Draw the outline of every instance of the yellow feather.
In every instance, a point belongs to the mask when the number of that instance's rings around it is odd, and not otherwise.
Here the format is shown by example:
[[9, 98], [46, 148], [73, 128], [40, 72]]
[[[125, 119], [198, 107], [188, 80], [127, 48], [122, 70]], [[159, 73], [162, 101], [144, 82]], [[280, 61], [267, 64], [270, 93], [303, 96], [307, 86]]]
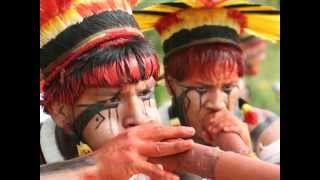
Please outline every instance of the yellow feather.
[[147, 31], [153, 29], [155, 24], [161, 17], [161, 16], [145, 14], [137, 14], [133, 13], [134, 17], [138, 24], [142, 32], [143, 31]]
[[[175, 2], [181, 2], [193, 7], [194, 8], [185, 9], [178, 13], [179, 18], [184, 19], [183, 21], [173, 26], [168, 28], [162, 32], [161, 36], [161, 40], [163, 41], [168, 38], [174, 33], [182, 29], [191, 29], [197, 26], [207, 24], [211, 24], [227, 26], [234, 28], [239, 32], [239, 28], [236, 22], [232, 22], [229, 18], [222, 18], [225, 17], [221, 13], [225, 11], [223, 7], [228, 6], [235, 5], [256, 4], [250, 2], [247, 0], [228, 0], [217, 5], [214, 9], [214, 11], [210, 11], [202, 9], [196, 9], [204, 5], [198, 0], [178, 0]], [[271, 6], [245, 6], [241, 7], [227, 8], [230, 9], [234, 9], [240, 11], [257, 11], [257, 13], [252, 14], [243, 12], [247, 19], [247, 27], [245, 27], [245, 32], [270, 41], [275, 42], [280, 39], [280, 14], [263, 14], [263, 11], [272, 11], [276, 9]], [[161, 15], [141, 14], [135, 14], [135, 17], [143, 31], [152, 29], [155, 24], [161, 17]], [[151, 11], [173, 13], [179, 11], [180, 9], [165, 5], [155, 5], [145, 9]], [[218, 11], [222, 11], [219, 15], [213, 15]]]
[[196, 27], [202, 26], [205, 25], [219, 25], [229, 27], [235, 29], [239, 34], [240, 32], [240, 27], [238, 23], [233, 19], [229, 18], [228, 13], [226, 9], [218, 8], [213, 10], [211, 9], [187, 9], [178, 13], [177, 15], [180, 20], [181, 18], [181, 21], [173, 26], [170, 26], [165, 30], [160, 35], [162, 42], [167, 39], [173, 34], [183, 29], [188, 29], [190, 30]]
[[[52, 39], [54, 39], [57, 35], [63, 31], [68, 27], [75, 24], [82, 22], [84, 17], [81, 16], [77, 10], [77, 6], [82, 5], [86, 5], [94, 3], [103, 2], [105, 2], [105, 0], [73, 0], [71, 7], [65, 12], [52, 18], [45, 24], [40, 27], [40, 48], [41, 48]], [[124, 10], [128, 12], [129, 13], [131, 13], [131, 8], [129, 4], [126, 0], [115, 0], [115, 4], [116, 9]], [[88, 14], [88, 16], [92, 15], [93, 14]]]
[[246, 4], [255, 4], [247, 0], [228, 0], [226, 1], [225, 1], [221, 3], [220, 3], [215, 7], [221, 7], [233, 5]]
[[45, 24], [40, 28], [40, 48], [41, 48], [48, 42], [52, 39], [54, 38], [61, 32], [68, 27], [74, 24], [81, 22], [83, 19], [83, 17], [79, 14], [75, 8], [71, 8], [64, 13], [51, 19]]
[[243, 7], [231, 8], [229, 9], [234, 9], [240, 11], [261, 11], [272, 10], [276, 10], [276, 9], [270, 6], [258, 6], [256, 7]]
[[160, 5], [155, 5], [142, 9], [145, 10], [154, 11], [158, 12], [162, 12], [173, 13], [177, 11], [181, 10], [181, 8], [174, 7], [166, 5], [164, 5], [158, 4]]
[[173, 13], [178, 11], [182, 9], [174, 7], [171, 6], [165, 5], [164, 5], [158, 4], [160, 5], [154, 5], [143, 9], [143, 12], [140, 11], [139, 13], [133, 13], [134, 16], [139, 26], [142, 31], [147, 31], [153, 29], [155, 24], [162, 16], [160, 15], [149, 14], [148, 11], [161, 12], [169, 13]]
[[177, 0], [176, 2], [184, 3], [194, 8], [198, 8], [203, 7], [203, 5], [200, 0]]
[[246, 14], [247, 18], [247, 26], [244, 30], [249, 34], [254, 35], [261, 38], [266, 40], [270, 40], [271, 42], [275, 42], [279, 40], [280, 40], [280, 16], [278, 15], [270, 15], [252, 14]]

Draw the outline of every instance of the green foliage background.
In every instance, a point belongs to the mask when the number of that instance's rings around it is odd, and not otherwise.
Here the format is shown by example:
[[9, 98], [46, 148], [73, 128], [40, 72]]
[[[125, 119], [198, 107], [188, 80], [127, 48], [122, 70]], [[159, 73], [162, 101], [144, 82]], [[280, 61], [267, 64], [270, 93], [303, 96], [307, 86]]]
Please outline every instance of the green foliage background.
[[[250, 103], [255, 106], [261, 108], [268, 109], [280, 115], [280, 98], [272, 89], [273, 84], [280, 80], [280, 44], [269, 44], [267, 50], [267, 56], [261, 65], [261, 71], [258, 76], [252, 77], [246, 77], [245, 79], [249, 87], [251, 94], [252, 99]], [[156, 98], [158, 106], [159, 106], [168, 101], [170, 101], [170, 97], [168, 94], [164, 85], [160, 83], [156, 88], [155, 93]], [[161, 46], [159, 35], [153, 31], [145, 32], [145, 36], [151, 41], [158, 53], [161, 61], [163, 57], [163, 52]], [[173, 1], [171, 0], [141, 0], [136, 9], [139, 9], [155, 3]], [[261, 3], [267, 5], [271, 5], [275, 7], [280, 8], [280, 0], [256, 0], [252, 2]], [[163, 69], [161, 69], [161, 74], [163, 73]]]

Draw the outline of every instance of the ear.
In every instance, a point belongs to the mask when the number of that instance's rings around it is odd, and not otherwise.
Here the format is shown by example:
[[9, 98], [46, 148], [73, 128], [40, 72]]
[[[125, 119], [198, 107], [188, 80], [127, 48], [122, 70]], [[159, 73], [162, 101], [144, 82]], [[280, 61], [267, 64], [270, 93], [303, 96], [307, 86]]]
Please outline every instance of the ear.
[[49, 112], [56, 124], [60, 127], [64, 129], [68, 132], [69, 131], [71, 131], [72, 127], [72, 109], [70, 105], [60, 104], [62, 103], [53, 102], [51, 106], [48, 109]]

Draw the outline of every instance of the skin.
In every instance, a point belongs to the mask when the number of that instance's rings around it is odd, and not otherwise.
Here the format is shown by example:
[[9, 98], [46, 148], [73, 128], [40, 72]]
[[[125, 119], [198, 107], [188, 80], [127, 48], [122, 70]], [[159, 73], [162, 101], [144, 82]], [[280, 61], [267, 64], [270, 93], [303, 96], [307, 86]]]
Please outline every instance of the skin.
[[[154, 179], [177, 179], [177, 176], [171, 173], [161, 169], [158, 165], [149, 163], [147, 160], [152, 157], [157, 158], [172, 155], [183, 152], [192, 148], [193, 140], [182, 140], [182, 138], [190, 138], [194, 133], [194, 129], [186, 127], [166, 127], [158, 123], [151, 122], [127, 129], [112, 139], [107, 143], [97, 150], [90, 154], [81, 158], [77, 158], [72, 160], [58, 163], [59, 165], [65, 167], [63, 168], [57, 169], [55, 164], [41, 166], [40, 170], [41, 179], [53, 179], [59, 177], [59, 179], [94, 179], [98, 180], [102, 179], [115, 180], [123, 180], [128, 179], [135, 174], [142, 173]], [[168, 142], [167, 139], [179, 139], [179, 140]], [[64, 174], [70, 175], [65, 177]]]
[[[95, 151], [84, 160], [74, 159], [71, 163], [65, 162], [61, 162], [60, 166], [65, 167], [58, 170], [54, 164], [46, 165], [41, 167], [41, 179], [45, 179], [56, 178], [62, 176], [66, 179], [75, 179], [79, 178], [90, 179], [89, 177], [94, 177], [94, 179], [127, 179], [136, 174], [142, 173], [152, 178], [159, 179], [177, 179], [177, 176], [160, 168], [155, 164], [147, 162], [148, 158], [153, 157], [161, 157], [180, 153], [192, 148], [193, 140], [186, 140], [192, 137], [195, 132], [193, 128], [187, 127], [167, 127], [159, 123], [159, 115], [152, 97], [152, 90], [155, 85], [155, 81], [151, 78], [148, 80], [139, 82], [135, 84], [126, 85], [120, 88], [95, 88], [87, 89], [73, 107], [57, 103], [51, 109], [51, 114], [56, 122], [68, 132], [73, 119], [86, 109], [86, 105], [94, 104], [100, 101], [106, 101], [106, 103], [117, 103], [112, 108], [101, 111], [92, 119], [84, 130], [83, 135], [85, 142]], [[176, 139], [176, 141], [167, 142], [171, 139]], [[86, 163], [91, 161], [91, 164]]]
[[[105, 136], [107, 142], [103, 145], [95, 144], [99, 147], [92, 153], [86, 156], [55, 164], [41, 166], [41, 179], [62, 179], [76, 180], [80, 179], [89, 180], [94, 179], [98, 180], [106, 179], [110, 180], [117, 179], [127, 179], [136, 174], [144, 174], [153, 179], [179, 179], [176, 175], [168, 171], [167, 165], [168, 159], [171, 165], [181, 165], [177, 168], [173, 167], [172, 171], [177, 170], [192, 172], [201, 176], [213, 177], [217, 163], [216, 159], [220, 156], [218, 152], [213, 152], [210, 147], [200, 145], [194, 146], [193, 140], [184, 140], [192, 137], [195, 133], [195, 129], [188, 127], [166, 127], [156, 122], [150, 120], [140, 121], [138, 119], [129, 122], [137, 122], [137, 125], [123, 126], [124, 130], [111, 138], [112, 133], [106, 133]], [[122, 113], [127, 113], [127, 116], [123, 114], [118, 117], [141, 118], [141, 114], [147, 115], [143, 109], [139, 108], [135, 108], [130, 111], [123, 111], [119, 109]], [[88, 133], [96, 131], [98, 122], [93, 118], [94, 124], [84, 130]], [[123, 92], [130, 97], [130, 92], [134, 92], [133, 88], [129, 91], [125, 88]], [[123, 101], [124, 105], [130, 105], [130, 102]], [[228, 161], [220, 164], [231, 164]], [[62, 110], [64, 117], [68, 115]], [[84, 136], [90, 141], [89, 135]], [[105, 126], [101, 124], [98, 129]], [[166, 168], [161, 168], [160, 163]], [[186, 161], [195, 163], [184, 163]], [[138, 114], [135, 117], [131, 114]], [[182, 156], [175, 156], [180, 153]], [[183, 152], [187, 152], [183, 157]], [[190, 164], [199, 164], [195, 166]], [[135, 98], [131, 97], [130, 100]], [[127, 118], [121, 118], [124, 120]], [[187, 150], [194, 149], [191, 151]]]
[[[199, 143], [212, 145], [216, 146], [219, 133], [224, 132], [233, 132], [238, 134], [249, 147], [251, 147], [250, 136], [247, 129], [251, 132], [259, 123], [263, 122], [262, 110], [256, 108], [254, 109], [258, 115], [258, 123], [254, 125], [247, 125], [241, 122], [234, 114], [241, 91], [239, 87], [239, 82], [240, 78], [237, 72], [237, 68], [234, 68], [232, 72], [228, 73], [222, 65], [217, 65], [214, 70], [218, 76], [214, 76], [210, 79], [204, 79], [199, 76], [186, 79], [182, 81], [178, 81], [168, 75], [167, 84], [172, 87], [173, 92], [170, 92], [175, 96], [179, 96], [184, 91], [188, 89], [193, 89], [189, 91], [185, 100], [185, 113], [187, 120], [186, 119], [188, 125], [194, 127], [196, 130], [196, 135], [194, 139]], [[280, 122], [275, 122], [262, 133], [257, 142], [258, 146], [265, 146], [279, 139], [280, 135]], [[257, 148], [259, 154], [261, 148]]]
[[163, 165], [164, 169], [168, 169], [172, 171], [187, 171], [202, 177], [205, 178], [211, 178], [217, 180], [231, 180], [235, 179], [242, 180], [254, 180], [258, 179], [269, 180], [276, 180], [280, 179], [280, 166], [247, 157], [232, 152], [228, 152], [222, 151], [217, 148], [214, 148], [194, 143], [192, 149], [186, 152], [178, 154], [171, 156], [160, 158], [162, 159], [154, 158], [149, 160], [155, 163], [160, 163]]
[[179, 82], [170, 77], [167, 78], [170, 85], [172, 87], [174, 96], [179, 96], [184, 91], [188, 91], [185, 101], [185, 111], [187, 120], [187, 124], [195, 128], [196, 132], [195, 140], [201, 143], [213, 145], [217, 145], [216, 143], [219, 132], [233, 132], [239, 134], [246, 143], [246, 144], [250, 146], [250, 140], [246, 126], [236, 117], [232, 113], [236, 107], [239, 95], [239, 90], [238, 85], [239, 77], [237, 72], [237, 68], [235, 68], [229, 73], [223, 73], [224, 67], [221, 63], [221, 65], [217, 65], [215, 71], [221, 76], [216, 76], [209, 80], [205, 80], [198, 77], [193, 77]]
[[103, 145], [106, 142], [121, 132], [128, 128], [132, 127], [152, 121], [160, 122], [160, 119], [155, 102], [153, 98], [153, 91], [155, 84], [154, 78], [150, 78], [149, 80], [143, 81], [133, 85], [127, 85], [120, 88], [110, 88], [88, 89], [76, 103], [75, 114], [80, 114], [86, 107], [83, 105], [89, 105], [94, 104], [100, 101], [107, 101], [106, 103], [115, 104], [114, 108], [109, 108], [102, 111], [93, 118], [88, 124], [83, 133], [84, 139], [93, 149], [97, 149]]
[[[99, 180], [128, 179], [128, 172], [143, 172], [152, 178], [157, 179], [164, 179], [168, 180], [173, 179], [178, 179], [178, 177], [169, 177], [168, 172], [163, 170], [163, 169], [182, 172], [187, 171], [198, 175], [202, 177], [211, 178], [218, 180], [234, 179], [235, 178], [241, 180], [252, 180], [256, 179], [271, 180], [280, 179], [280, 167], [275, 165], [243, 156], [235, 153], [222, 151], [216, 148], [214, 148], [195, 143], [191, 145], [192, 149], [185, 152], [163, 157], [156, 157], [164, 152], [161, 147], [158, 152], [154, 151], [155, 155], [147, 161], [154, 163], [153, 165], [149, 165], [148, 168], [143, 168], [140, 170], [139, 166], [135, 169], [123, 169], [123, 163], [139, 163], [140, 157], [133, 156], [129, 158], [129, 162], [123, 161], [123, 159], [115, 159], [115, 164], [110, 164], [108, 160], [118, 153], [126, 157], [133, 149], [119, 152], [118, 149], [109, 150], [110, 144], [105, 145], [100, 149], [90, 155], [68, 161], [68, 163], [64, 162], [64, 166], [71, 166], [69, 165], [77, 163], [68, 169], [65, 167], [53, 173], [43, 167], [40, 169], [42, 174], [41, 179], [48, 180], [58, 179], [79, 180]], [[57, 163], [55, 168], [58, 169], [57, 165], [61, 166], [61, 163]], [[151, 124], [143, 124], [144, 128]], [[162, 134], [164, 131], [159, 131], [158, 135]], [[97, 166], [95, 161], [99, 161]], [[154, 164], [161, 164], [161, 166]], [[137, 126], [136, 129], [141, 126]]]

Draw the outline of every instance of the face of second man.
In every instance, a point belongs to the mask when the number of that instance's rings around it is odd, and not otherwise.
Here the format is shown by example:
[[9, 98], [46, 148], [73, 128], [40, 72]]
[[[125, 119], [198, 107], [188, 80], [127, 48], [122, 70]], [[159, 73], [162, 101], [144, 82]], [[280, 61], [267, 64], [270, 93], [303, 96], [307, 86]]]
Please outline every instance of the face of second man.
[[180, 96], [184, 92], [187, 94], [183, 100], [184, 108], [184, 115], [186, 119], [188, 125], [194, 127], [196, 130], [196, 137], [201, 139], [202, 134], [206, 128], [205, 123], [209, 118], [213, 118], [216, 113], [220, 111], [226, 110], [233, 113], [235, 111], [240, 93], [238, 84], [239, 80], [238, 69], [233, 67], [233, 70], [226, 73], [224, 65], [217, 65], [214, 70], [216, 75], [211, 77], [211, 79], [205, 79], [200, 76], [194, 77], [189, 78], [182, 81], [177, 81], [169, 77], [169, 82], [172, 88], [173, 92], [175, 96]]
[[76, 117], [87, 108], [92, 105], [98, 103], [104, 103], [107, 108], [97, 113], [89, 122], [83, 132], [83, 137], [86, 143], [94, 150], [100, 147], [108, 141], [126, 129], [134, 126], [152, 121], [160, 122], [160, 118], [157, 109], [153, 93], [156, 82], [152, 77], [150, 79], [137, 82], [139, 83], [125, 85], [120, 88], [90, 88], [85, 91], [75, 104], [74, 108], [74, 116]]

